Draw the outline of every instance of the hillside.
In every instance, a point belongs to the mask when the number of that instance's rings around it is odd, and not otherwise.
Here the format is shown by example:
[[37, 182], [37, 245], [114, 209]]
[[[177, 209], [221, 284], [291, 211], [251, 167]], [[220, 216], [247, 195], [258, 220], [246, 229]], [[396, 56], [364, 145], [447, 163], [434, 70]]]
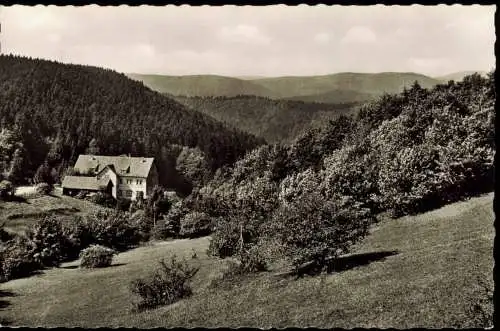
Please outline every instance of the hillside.
[[304, 76], [267, 78], [254, 80], [252, 81], [273, 91], [275, 97], [286, 98], [301, 96], [307, 96], [326, 93], [331, 93], [332, 90], [345, 91], [351, 91], [345, 93], [359, 93], [380, 95], [384, 93], [397, 93], [402, 91], [404, 86], [409, 87], [417, 80], [423, 88], [429, 88], [440, 82], [434, 79], [420, 74], [410, 73], [394, 73], [388, 72], [375, 74], [365, 73], [342, 73], [320, 76]]
[[281, 142], [289, 142], [305, 131], [314, 126], [335, 118], [342, 114], [353, 114], [356, 110], [356, 104], [326, 104], [286, 100], [276, 100], [254, 96], [220, 97], [179, 97], [174, 97], [179, 102], [191, 108], [202, 112], [211, 116], [217, 120], [225, 123], [230, 126], [266, 139], [268, 143]]
[[[225, 261], [208, 257], [205, 253], [209, 244], [208, 238], [155, 243], [119, 254], [110, 268], [87, 271], [78, 268], [78, 261], [68, 263], [35, 277], [13, 280], [3, 284], [1, 289], [10, 295], [3, 298], [2, 317], [14, 326], [46, 327], [59, 326], [92, 328], [97, 326], [146, 328], [153, 327], [230, 327], [279, 328], [288, 327], [349, 328], [355, 327], [378, 328], [400, 328], [483, 327], [473, 321], [467, 311], [472, 303], [485, 299], [477, 284], [478, 280], [492, 285], [493, 245], [494, 232], [493, 193], [450, 205], [428, 213], [392, 220], [384, 220], [371, 230], [371, 234], [354, 249], [354, 254], [344, 260], [345, 267], [333, 273], [298, 279], [276, 277], [272, 271], [228, 281], [214, 288], [209, 285], [221, 277]], [[154, 268], [158, 260], [173, 253], [189, 259], [194, 249], [199, 257], [189, 261], [201, 267], [193, 282], [193, 296], [172, 305], [140, 313], [130, 311], [129, 283], [137, 277], [143, 277]]]
[[289, 97], [283, 99], [290, 100], [294, 100], [306, 102], [331, 103], [332, 104], [346, 103], [359, 102], [366, 102], [375, 99], [379, 95], [349, 90], [333, 90], [331, 91], [308, 95]]
[[463, 71], [459, 72], [451, 73], [450, 74], [434, 78], [443, 82], [447, 82], [450, 80], [459, 81], [463, 80], [466, 76], [476, 73], [484, 77], [488, 74], [484, 71]]
[[96, 154], [120, 155], [125, 154], [151, 156], [156, 157], [162, 182], [173, 173], [167, 169], [167, 164], [172, 157], [169, 153], [169, 146], [173, 144], [197, 148], [206, 156], [210, 172], [225, 164], [230, 164], [263, 141], [251, 135], [226, 127], [212, 118], [199, 112], [192, 111], [177, 102], [149, 89], [142, 84], [114, 71], [89, 66], [61, 64], [56, 62], [13, 56], [0, 56], [0, 164], [0, 174], [14, 182], [22, 183], [33, 177], [36, 170], [43, 162], [47, 162], [52, 170], [54, 180], [58, 181], [67, 167], [75, 162], [78, 155], [87, 151]]
[[397, 93], [402, 91], [404, 86], [409, 87], [417, 80], [422, 87], [432, 87], [441, 81], [423, 75], [412, 73], [380, 73], [376, 74], [362, 73], [338, 73], [330, 75], [264, 78], [246, 77], [241, 78], [207, 75], [179, 76], [149, 75], [129, 74], [129, 77], [139, 80], [152, 89], [160, 92], [178, 96], [225, 96], [252, 95], [279, 99], [283, 98], [311, 102], [346, 103], [370, 100], [375, 96], [385, 93]]
[[156, 91], [163, 93], [168, 93], [173, 95], [196, 96], [227, 96], [248, 95], [271, 96], [272, 92], [261, 86], [250, 81], [236, 78], [213, 75], [172, 76], [160, 75], [127, 74], [130, 78], [144, 82], [145, 85]]

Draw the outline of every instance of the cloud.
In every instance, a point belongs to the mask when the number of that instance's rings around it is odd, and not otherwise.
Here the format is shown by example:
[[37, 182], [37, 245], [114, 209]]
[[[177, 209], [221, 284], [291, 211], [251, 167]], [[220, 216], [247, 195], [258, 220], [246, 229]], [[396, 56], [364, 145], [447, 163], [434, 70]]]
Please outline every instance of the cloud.
[[163, 74], [179, 74], [264, 75], [268, 76], [325, 74], [347, 71], [370, 72], [397, 71], [418, 71], [436, 76], [462, 70], [490, 70], [495, 64], [494, 46], [495, 38], [494, 20], [495, 6], [381, 6], [275, 6], [177, 6], [101, 7], [96, 5], [79, 7], [69, 6], [22, 6], [1, 7], [0, 11], [2, 52], [51, 59], [63, 59], [68, 62], [101, 66], [127, 72], [139, 72]]
[[314, 38], [313, 38], [316, 43], [323, 44], [327, 44], [330, 40], [330, 35], [327, 33], [323, 32], [315, 35]]
[[234, 27], [222, 27], [219, 32], [219, 37], [226, 41], [237, 43], [267, 44], [271, 43], [271, 38], [263, 34], [257, 27], [249, 25], [240, 24]]
[[373, 43], [377, 41], [377, 36], [373, 30], [365, 26], [356, 26], [349, 29], [341, 41], [343, 43]]

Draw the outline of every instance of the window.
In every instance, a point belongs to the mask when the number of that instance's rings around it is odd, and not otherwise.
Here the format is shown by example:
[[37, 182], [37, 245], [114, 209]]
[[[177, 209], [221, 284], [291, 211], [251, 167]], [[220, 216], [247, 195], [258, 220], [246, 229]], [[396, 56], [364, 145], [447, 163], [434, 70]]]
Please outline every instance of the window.
[[123, 190], [125, 191], [121, 191], [123, 192], [123, 196], [129, 198], [133, 197], [132, 196], [132, 193], [134, 193], [130, 190]]
[[138, 179], [137, 179], [136, 183], [140, 185], [141, 183], [142, 185], [142, 180]]

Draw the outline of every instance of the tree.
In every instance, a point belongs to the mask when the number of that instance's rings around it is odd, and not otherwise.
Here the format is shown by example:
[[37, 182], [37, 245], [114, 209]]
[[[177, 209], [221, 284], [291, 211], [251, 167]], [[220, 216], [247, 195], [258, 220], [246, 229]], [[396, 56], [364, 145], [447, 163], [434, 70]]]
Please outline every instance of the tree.
[[35, 184], [44, 183], [51, 185], [54, 183], [52, 175], [52, 170], [47, 161], [45, 161], [37, 170], [33, 179], [35, 183]]
[[203, 185], [209, 174], [209, 166], [204, 154], [199, 148], [192, 148], [184, 147], [181, 152], [177, 158], [176, 163], [176, 170], [182, 174], [186, 179], [190, 181], [193, 187], [200, 187]]
[[100, 154], [100, 150], [99, 145], [97, 139], [93, 138], [90, 142], [86, 151], [87, 154], [96, 155]]
[[25, 173], [24, 164], [24, 149], [22, 148], [17, 148], [14, 153], [11, 164], [10, 169], [10, 170], [7, 177], [9, 181], [10, 181], [15, 184], [23, 182], [25, 178], [24, 173]]

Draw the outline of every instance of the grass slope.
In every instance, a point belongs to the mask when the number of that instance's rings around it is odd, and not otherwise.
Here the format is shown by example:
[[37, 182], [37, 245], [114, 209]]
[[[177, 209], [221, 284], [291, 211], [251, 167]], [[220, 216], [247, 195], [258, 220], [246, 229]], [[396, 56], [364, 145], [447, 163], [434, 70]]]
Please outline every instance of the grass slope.
[[[377, 327], [382, 328], [445, 327], [466, 321], [465, 308], [468, 300], [478, 295], [474, 290], [475, 277], [489, 278], [492, 272], [493, 262], [492, 251], [494, 234], [492, 202], [493, 193], [484, 196], [446, 206], [440, 209], [420, 215], [391, 220], [382, 220], [372, 231], [371, 235], [355, 249], [355, 253], [364, 256], [391, 251], [398, 251], [395, 255], [333, 274], [302, 278], [298, 280], [276, 277], [271, 271], [214, 289], [207, 286], [212, 278], [216, 277], [223, 263], [219, 260], [211, 260], [204, 254], [209, 242], [208, 238], [157, 243], [119, 254], [111, 268], [92, 271], [76, 269], [77, 261], [30, 278], [14, 280], [0, 285], [2, 290], [10, 294], [1, 312], [2, 318], [16, 325], [37, 326], [71, 326], [94, 327], [100, 326], [155, 327], [287, 327]], [[189, 257], [194, 249], [199, 257], [191, 262], [202, 264], [193, 284], [194, 296], [170, 306], [140, 313], [131, 313], [128, 285], [131, 280], [147, 273], [158, 259], [174, 253]]]
[[6, 230], [18, 233], [23, 232], [32, 223], [47, 215], [54, 214], [67, 216], [78, 215], [83, 215], [104, 207], [91, 203], [91, 202], [57, 194], [53, 194], [34, 198], [29, 198], [22, 202], [3, 202], [0, 206], [0, 223], [4, 222]]

